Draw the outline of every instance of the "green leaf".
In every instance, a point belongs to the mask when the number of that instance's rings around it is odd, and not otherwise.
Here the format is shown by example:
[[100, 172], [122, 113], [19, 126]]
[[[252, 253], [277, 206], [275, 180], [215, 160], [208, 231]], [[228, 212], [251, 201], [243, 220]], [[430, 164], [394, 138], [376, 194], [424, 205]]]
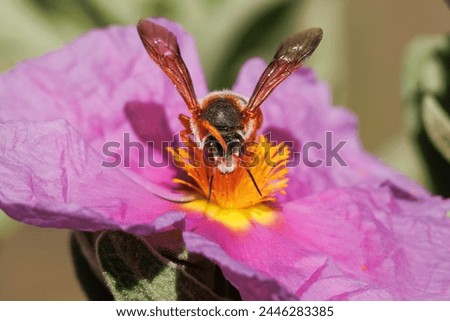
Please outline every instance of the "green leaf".
[[[214, 293], [203, 281], [193, 275], [186, 267], [189, 263], [187, 254], [183, 253], [184, 257], [172, 261], [163, 256], [145, 242], [137, 237], [118, 231], [103, 232], [96, 244], [97, 255], [106, 283], [116, 300], [220, 300], [225, 299]], [[207, 269], [203, 270], [207, 273]]]
[[267, 60], [271, 59], [275, 53], [281, 41], [291, 34], [299, 9], [302, 5], [304, 1], [279, 1], [271, 3], [271, 7], [261, 8], [259, 12], [252, 17], [248, 17], [244, 25], [234, 33], [226, 48], [221, 53], [221, 59], [216, 61], [214, 68], [214, 73], [209, 77], [210, 81], [210, 88], [214, 89], [231, 88], [242, 65], [249, 57], [260, 56]]
[[441, 154], [450, 164], [450, 117], [434, 97], [430, 95], [426, 95], [424, 98], [422, 112], [425, 131], [437, 150], [441, 153]]
[[413, 40], [409, 45], [406, 52], [406, 57], [402, 74], [401, 93], [405, 108], [406, 120], [409, 130], [413, 135], [417, 135], [420, 131], [422, 127], [421, 120], [421, 105], [425, 90], [433, 90], [432, 87], [441, 87], [442, 80], [432, 80], [434, 74], [438, 74], [439, 79], [441, 79], [442, 73], [436, 70], [436, 66], [441, 64], [435, 56], [436, 52], [442, 51], [446, 47], [447, 41], [446, 37], [441, 35], [429, 35], [419, 37]]
[[428, 35], [426, 36], [421, 36], [416, 38], [408, 45], [402, 78], [402, 97], [407, 98], [415, 95], [413, 94], [418, 91], [423, 81], [423, 67], [430, 58], [433, 57], [434, 53], [438, 51], [444, 50], [447, 45], [447, 40], [445, 36], [441, 35]]
[[92, 264], [88, 260], [89, 255], [86, 251], [94, 251], [94, 246], [88, 247], [89, 241], [94, 239], [93, 233], [79, 232], [74, 232], [71, 236], [70, 242], [72, 258], [76, 274], [79, 281], [86, 295], [89, 300], [98, 301], [100, 300], [105, 301], [113, 300], [113, 297], [104, 283], [102, 277], [98, 277], [96, 270], [92, 268]]
[[450, 187], [448, 183], [450, 179], [449, 136], [450, 98], [450, 35], [432, 35], [430, 36], [423, 36], [413, 41], [409, 48], [403, 75], [402, 93], [408, 127], [416, 143], [417, 149], [421, 156], [423, 167], [428, 175], [431, 188], [433, 192], [446, 197], [450, 197]]

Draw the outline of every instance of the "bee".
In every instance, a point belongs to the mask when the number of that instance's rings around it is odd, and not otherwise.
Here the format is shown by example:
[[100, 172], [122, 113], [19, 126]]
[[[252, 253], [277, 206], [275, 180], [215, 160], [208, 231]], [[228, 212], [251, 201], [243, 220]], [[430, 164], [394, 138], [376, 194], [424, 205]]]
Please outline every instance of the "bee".
[[[249, 100], [237, 94], [227, 90], [212, 92], [202, 99], [197, 99], [190, 74], [182, 58], [175, 35], [165, 28], [149, 20], [141, 20], [137, 27], [139, 35], [148, 54], [170, 79], [183, 99], [189, 111], [191, 116], [180, 114], [179, 119], [186, 129], [179, 134], [189, 145], [194, 146], [202, 150], [205, 159], [210, 163], [212, 170], [209, 183], [210, 187], [208, 200], [210, 198], [213, 178], [215, 172], [226, 175], [234, 172], [237, 166], [241, 164], [245, 154], [244, 144], [255, 140], [257, 130], [261, 127], [263, 119], [261, 105], [275, 88], [307, 60], [318, 46], [322, 38], [322, 30], [318, 28], [312, 28], [296, 34], [288, 38], [281, 43], [272, 60], [261, 75]], [[248, 173], [255, 187], [260, 195], [262, 195], [248, 167]], [[185, 139], [193, 136], [193, 140]]]

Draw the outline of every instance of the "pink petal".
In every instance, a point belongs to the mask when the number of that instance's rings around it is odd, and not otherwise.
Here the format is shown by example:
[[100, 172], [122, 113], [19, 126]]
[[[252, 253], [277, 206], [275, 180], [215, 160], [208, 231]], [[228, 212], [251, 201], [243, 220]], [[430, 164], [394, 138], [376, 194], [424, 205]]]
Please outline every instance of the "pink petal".
[[[320, 160], [324, 162], [316, 168], [304, 161], [299, 154], [297, 165], [291, 168], [287, 200], [291, 200], [317, 192], [325, 191], [330, 188], [350, 186], [362, 183], [379, 184], [387, 180], [393, 181], [411, 194], [418, 196], [424, 196], [429, 195], [424, 189], [401, 174], [383, 164], [364, 150], [358, 138], [356, 118], [351, 112], [343, 108], [333, 106], [331, 100], [331, 93], [327, 85], [323, 82], [318, 81], [313, 71], [307, 68], [302, 68], [292, 75], [276, 89], [262, 106], [264, 117], [264, 126], [259, 132], [263, 134], [270, 133], [272, 140], [276, 142], [287, 141], [293, 142], [296, 152], [305, 151], [304, 146], [309, 142], [319, 143], [323, 147], [320, 151], [313, 147], [309, 148], [308, 159], [311, 163]], [[250, 96], [258, 79], [267, 64], [259, 59], [251, 59], [242, 68], [236, 84], [233, 90], [244, 95]], [[327, 144], [326, 132], [333, 133], [328, 145], [332, 150], [341, 141], [347, 141], [338, 153], [347, 166], [342, 166], [334, 159], [327, 165], [326, 148]]]
[[[42, 122], [12, 121], [0, 124], [0, 184], [0, 206], [9, 216], [26, 223], [41, 226], [77, 229], [89, 231], [108, 229], [120, 229], [133, 232], [148, 233], [155, 228], [151, 225], [156, 219], [165, 220], [161, 215], [174, 210], [173, 206], [168, 202], [156, 196], [132, 180], [118, 169], [102, 168], [102, 158], [92, 148], [88, 146], [77, 132], [64, 120]], [[170, 220], [174, 223], [183, 219], [183, 215], [171, 214]]]
[[[413, 201], [396, 198], [388, 188], [379, 189], [368, 187], [354, 187], [354, 188], [331, 190], [325, 193], [286, 204], [283, 209], [286, 223], [281, 233], [306, 250], [325, 255], [332, 261], [334, 265], [346, 274], [367, 284], [360, 289], [344, 289], [341, 294], [334, 294], [333, 299], [364, 299], [431, 300], [450, 299], [450, 250], [444, 245], [450, 238], [450, 220], [445, 216], [450, 207], [450, 202], [435, 198]], [[336, 278], [321, 272], [315, 285], [297, 292], [302, 299], [314, 298], [326, 288], [335, 287]], [[368, 295], [376, 289], [377, 296]], [[343, 283], [340, 276], [339, 287]]]
[[[123, 142], [123, 133], [130, 133], [132, 141], [139, 141], [140, 136], [134, 130], [143, 124], [134, 124], [143, 111], [126, 107], [132, 105], [146, 106], [155, 105], [162, 109], [157, 118], [147, 111], [143, 120], [147, 127], [159, 129], [160, 137], [146, 136], [149, 140], [162, 139], [171, 141], [173, 136], [181, 129], [178, 119], [178, 114], [188, 112], [183, 101], [169, 79], [151, 59], [146, 52], [138, 36], [135, 25], [130, 27], [112, 27], [102, 30], [94, 30], [61, 49], [41, 57], [20, 64], [0, 77], [0, 99], [1, 103], [0, 122], [11, 120], [25, 120], [40, 121], [60, 119], [66, 119], [91, 146], [100, 152], [104, 143], [110, 141]], [[153, 19], [170, 30], [177, 36], [184, 59], [191, 73], [196, 89], [200, 96], [206, 93], [206, 84], [194, 41], [179, 25], [164, 19]], [[148, 166], [144, 169], [132, 165], [131, 169], [136, 173], [158, 183], [169, 183], [174, 172], [166, 167], [156, 173]], [[162, 157], [157, 150], [154, 157]], [[123, 154], [123, 148], [116, 151]], [[136, 162], [135, 157], [130, 158]]]
[[[447, 246], [450, 239], [450, 221], [446, 215], [450, 208], [450, 201], [443, 201], [437, 197], [414, 201], [397, 198], [389, 188], [353, 187], [332, 190], [285, 204], [279, 223], [272, 227], [253, 226], [251, 230], [245, 233], [231, 232], [217, 223], [210, 221], [199, 221], [187, 216], [187, 228], [220, 246], [228, 256], [223, 258], [224, 266], [231, 258], [269, 278], [273, 279], [303, 300], [441, 300], [450, 299], [450, 251]], [[246, 287], [245, 282], [235, 281], [234, 285], [239, 289]], [[214, 257], [218, 264], [222, 264], [221, 258]], [[229, 273], [228, 277], [233, 283], [233, 277]], [[212, 257], [205, 250], [204, 255]]]
[[210, 259], [221, 267], [222, 271], [227, 279], [232, 282], [239, 291], [243, 300], [296, 300], [295, 296], [278, 284], [276, 280], [270, 278], [252, 269], [230, 257], [226, 252], [215, 243], [204, 238], [195, 233], [188, 232], [184, 232], [183, 236], [187, 249], [192, 253], [200, 254]]

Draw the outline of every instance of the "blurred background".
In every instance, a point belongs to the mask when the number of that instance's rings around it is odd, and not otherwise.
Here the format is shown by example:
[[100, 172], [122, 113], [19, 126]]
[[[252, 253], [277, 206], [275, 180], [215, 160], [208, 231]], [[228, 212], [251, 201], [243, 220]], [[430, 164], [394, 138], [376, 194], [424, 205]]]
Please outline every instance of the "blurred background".
[[[151, 16], [164, 16], [179, 22], [193, 35], [197, 42], [202, 63], [206, 72], [210, 90], [231, 87], [241, 64], [250, 57], [257, 55], [269, 59], [282, 39], [296, 31], [315, 26], [324, 29], [324, 41], [307, 64], [317, 70], [319, 77], [331, 85], [335, 105], [347, 106], [359, 117], [359, 133], [366, 149], [421, 183], [426, 184], [426, 176], [420, 170], [420, 164], [405, 130], [400, 84], [406, 49], [410, 41], [418, 35], [449, 33], [450, 12], [443, 1], [374, 0], [254, 0], [250, 1], [232, 0], [127, 0], [89, 0], [67, 1], [45, 0], [1, 0], [0, 5], [0, 71], [6, 71], [22, 60], [34, 57], [58, 48], [89, 30], [114, 24], [125, 25], [134, 24], [141, 18]], [[0, 212], [0, 300], [85, 300], [75, 277], [69, 250], [69, 231], [36, 228], [13, 222]]]

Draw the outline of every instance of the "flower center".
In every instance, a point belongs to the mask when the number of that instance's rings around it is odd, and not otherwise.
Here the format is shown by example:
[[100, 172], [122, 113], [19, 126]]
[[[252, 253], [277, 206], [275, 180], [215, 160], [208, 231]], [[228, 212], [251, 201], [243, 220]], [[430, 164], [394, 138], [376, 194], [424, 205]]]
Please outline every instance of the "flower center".
[[223, 174], [203, 160], [203, 151], [196, 147], [188, 148], [168, 149], [174, 157], [176, 164], [184, 170], [191, 180], [174, 179], [175, 182], [184, 186], [198, 194], [198, 199], [192, 202], [183, 204], [184, 209], [205, 214], [208, 218], [218, 221], [231, 228], [236, 229], [244, 228], [251, 222], [256, 222], [263, 225], [271, 224], [274, 220], [273, 203], [277, 202], [276, 194], [285, 194], [285, 189], [288, 181], [286, 164], [290, 155], [289, 150], [283, 143], [274, 145], [261, 135], [258, 142], [251, 144], [246, 148], [245, 159], [230, 173]]

